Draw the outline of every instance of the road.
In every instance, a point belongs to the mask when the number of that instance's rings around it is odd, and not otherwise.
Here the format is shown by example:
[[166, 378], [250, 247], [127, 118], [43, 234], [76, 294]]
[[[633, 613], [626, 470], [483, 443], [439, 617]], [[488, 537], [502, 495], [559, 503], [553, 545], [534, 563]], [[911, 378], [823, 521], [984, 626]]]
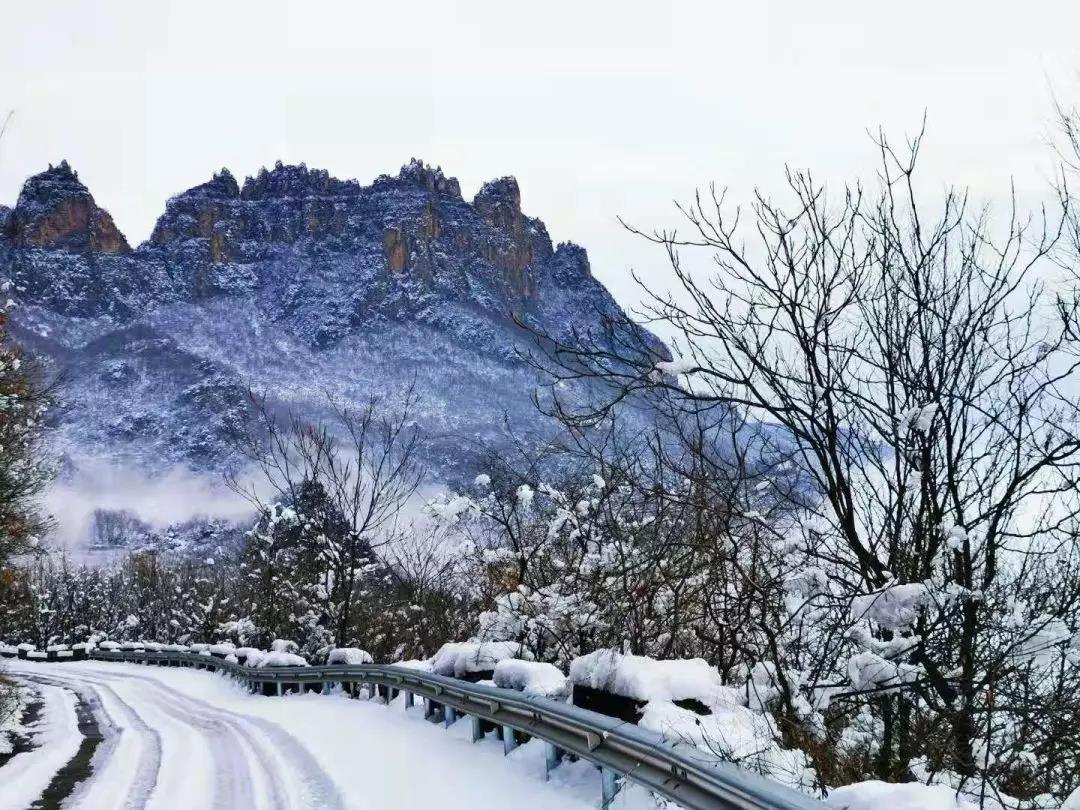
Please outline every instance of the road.
[[[504, 809], [510, 803], [518, 810], [596, 807], [600, 776], [586, 763], [568, 763], [554, 772], [552, 781], [544, 782], [543, 748], [531, 742], [504, 758], [495, 738], [472, 745], [465, 721], [447, 730], [423, 720], [421, 706], [406, 711], [399, 701], [390, 706], [333, 695], [251, 696], [225, 677], [200, 671], [98, 662], [52, 664], [9, 661], [7, 673], [35, 686], [44, 702], [32, 752], [16, 755], [0, 769], [0, 810], [21, 810], [37, 801], [37, 807], [170, 810], [174, 808], [249, 808], [270, 810], [360, 808]], [[637, 791], [624, 791], [616, 805], [628, 808], [645, 806]], [[76, 712], [81, 706], [84, 717], [80, 725]]]

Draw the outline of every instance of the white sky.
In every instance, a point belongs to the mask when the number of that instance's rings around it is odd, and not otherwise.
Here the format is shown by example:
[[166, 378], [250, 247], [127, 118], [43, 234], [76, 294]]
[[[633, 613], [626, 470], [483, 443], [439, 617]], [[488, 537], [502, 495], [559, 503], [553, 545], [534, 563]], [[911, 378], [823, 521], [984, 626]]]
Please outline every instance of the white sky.
[[653, 277], [664, 269], [661, 254], [622, 231], [615, 216], [649, 227], [676, 222], [670, 202], [711, 181], [730, 186], [733, 200], [779, 185], [784, 163], [811, 167], [820, 179], [845, 180], [870, 168], [874, 154], [865, 130], [882, 125], [899, 137], [930, 115], [923, 173], [935, 183], [969, 185], [987, 199], [1002, 195], [1011, 177], [1023, 195], [1043, 193], [1052, 165], [1046, 144], [1053, 130], [1052, 93], [1067, 103], [1080, 102], [1080, 3], [1063, 0], [902, 2], [593, 2], [298, 2], [6, 2], [0, 30], [0, 108], [17, 111], [0, 149], [0, 201], [12, 205], [26, 176], [66, 157], [134, 244], [146, 238], [167, 197], [204, 180], [224, 165], [240, 178], [282, 158], [367, 182], [417, 156], [457, 176], [468, 199], [485, 179], [513, 173], [521, 185], [525, 211], [546, 221], [554, 241], [573, 240], [589, 249], [594, 272], [627, 305], [637, 298], [628, 274], [632, 266]]

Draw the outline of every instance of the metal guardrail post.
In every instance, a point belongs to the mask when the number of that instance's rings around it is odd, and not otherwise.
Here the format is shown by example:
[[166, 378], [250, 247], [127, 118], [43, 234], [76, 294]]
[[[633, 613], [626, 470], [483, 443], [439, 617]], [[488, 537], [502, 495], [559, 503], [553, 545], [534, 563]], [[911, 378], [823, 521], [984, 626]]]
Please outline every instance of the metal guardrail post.
[[414, 707], [414, 694], [407, 690], [404, 694], [404, 706], [406, 710], [410, 709]]
[[601, 806], [602, 810], [607, 810], [613, 801], [621, 786], [620, 781], [616, 772], [607, 768], [602, 768], [602, 802]]
[[476, 743], [484, 738], [483, 721], [477, 715], [471, 715], [470, 718], [471, 722], [472, 742]]
[[552, 743], [545, 741], [546, 779], [550, 779], [550, 773], [560, 764], [562, 757], [562, 753], [559, 748]]
[[447, 706], [444, 710], [444, 727], [449, 728], [457, 719], [457, 715], [456, 711], [453, 707]]
[[516, 740], [514, 734], [514, 728], [509, 725], [502, 725], [502, 735], [504, 751], [504, 755], [507, 755], [517, 747]]

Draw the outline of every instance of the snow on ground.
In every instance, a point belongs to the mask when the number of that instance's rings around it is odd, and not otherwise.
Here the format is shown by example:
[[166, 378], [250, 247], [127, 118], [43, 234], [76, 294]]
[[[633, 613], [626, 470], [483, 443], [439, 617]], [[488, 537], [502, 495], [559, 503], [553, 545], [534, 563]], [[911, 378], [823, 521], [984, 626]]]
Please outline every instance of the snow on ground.
[[899, 810], [975, 810], [975, 805], [956, 795], [955, 791], [943, 785], [927, 785], [919, 783], [894, 784], [877, 781], [867, 781], [832, 790], [825, 804], [835, 810]]
[[[227, 677], [200, 671], [101, 662], [41, 663], [11, 662], [10, 675], [33, 681], [45, 699], [39, 748], [0, 767], [0, 809], [25, 807], [45, 788], [54, 773], [72, 757], [83, 739], [76, 725], [74, 695], [59, 683], [79, 693], [92, 708], [104, 738], [94, 754], [92, 776], [75, 788], [67, 807], [226, 808], [326, 808], [403, 808], [438, 807], [442, 810], [501, 808], [512, 802], [517, 810], [597, 807], [601, 788], [598, 770], [584, 762], [562, 764], [545, 783], [544, 751], [540, 741], [532, 741], [503, 757], [501, 742], [493, 734], [477, 745], [470, 741], [469, 723], [460, 721], [447, 730], [424, 720], [421, 702], [406, 712], [400, 698], [389, 706], [336, 694], [271, 697], [253, 696]], [[632, 785], [622, 791], [613, 806], [625, 810], [641, 810], [656, 806], [646, 792]]]
[[[82, 740], [75, 713], [76, 699], [71, 691], [54, 686], [43, 685], [38, 689], [42, 705], [38, 721], [29, 727], [40, 747], [28, 752], [15, 755], [0, 770], [0, 810], [22, 810], [30, 805], [48, 786], [54, 774], [75, 755]], [[15, 675], [17, 671], [12, 666], [10, 674]]]

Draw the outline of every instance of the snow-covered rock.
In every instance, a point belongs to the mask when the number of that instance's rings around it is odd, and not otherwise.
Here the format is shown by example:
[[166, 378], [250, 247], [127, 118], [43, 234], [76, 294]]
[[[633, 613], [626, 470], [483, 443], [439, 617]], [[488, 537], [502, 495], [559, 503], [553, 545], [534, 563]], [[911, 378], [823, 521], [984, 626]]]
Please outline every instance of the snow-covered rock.
[[505, 659], [498, 662], [494, 669], [493, 681], [496, 686], [515, 690], [531, 696], [547, 697], [558, 700], [565, 700], [569, 697], [571, 689], [569, 679], [553, 664], [515, 659]]
[[256, 667], [259, 663], [268, 653], [256, 648], [246, 647], [236, 648], [234, 652], [238, 659], [241, 657], [245, 658], [244, 665], [250, 667]]
[[724, 685], [717, 670], [702, 659], [658, 660], [643, 656], [629, 655], [608, 649], [596, 651], [571, 661], [569, 678], [572, 683], [640, 701], [674, 701], [692, 699], [708, 705], [717, 700], [733, 703], [742, 703], [738, 690]]
[[519, 643], [506, 641], [492, 641], [488, 642], [451, 642], [443, 645], [431, 659], [431, 671], [436, 674], [460, 678], [473, 673], [492, 671], [499, 662], [505, 659], [531, 657]]
[[373, 663], [373, 658], [367, 651], [357, 648], [336, 648], [331, 650], [327, 656], [327, 664], [360, 665]]
[[292, 653], [276, 651], [273, 651], [265, 654], [252, 665], [249, 661], [248, 665], [260, 668], [290, 666], [288, 667], [308, 666], [308, 662], [300, 656]]

